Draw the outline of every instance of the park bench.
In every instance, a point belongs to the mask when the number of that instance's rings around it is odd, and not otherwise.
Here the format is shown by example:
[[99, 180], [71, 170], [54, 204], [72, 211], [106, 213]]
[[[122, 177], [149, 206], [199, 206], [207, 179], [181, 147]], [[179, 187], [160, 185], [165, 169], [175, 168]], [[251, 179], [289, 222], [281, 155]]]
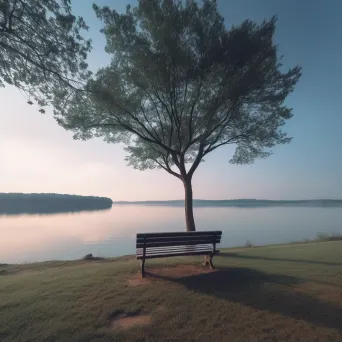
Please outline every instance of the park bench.
[[170, 257], [178, 256], [205, 255], [205, 260], [204, 265], [214, 268], [212, 261], [215, 254], [220, 253], [216, 248], [216, 244], [220, 243], [221, 239], [222, 231], [198, 231], [194, 232], [181, 232], [159, 233], [137, 233], [136, 252], [137, 259], [141, 261], [141, 276], [144, 277], [144, 270], [145, 260], [148, 259]]

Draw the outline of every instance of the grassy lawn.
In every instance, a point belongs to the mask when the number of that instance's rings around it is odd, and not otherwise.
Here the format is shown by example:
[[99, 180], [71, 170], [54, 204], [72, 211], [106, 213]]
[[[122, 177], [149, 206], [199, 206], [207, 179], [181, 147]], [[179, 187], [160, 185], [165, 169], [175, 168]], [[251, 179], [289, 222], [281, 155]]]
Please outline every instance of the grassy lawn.
[[137, 271], [140, 263], [133, 257], [126, 257], [93, 261], [50, 262], [25, 265], [0, 265], [0, 341], [31, 341], [35, 340], [60, 341], [217, 341], [275, 341], [279, 340], [328, 341], [342, 341], [342, 241], [329, 242], [221, 250], [221, 256], [213, 258], [217, 270], [209, 272], [202, 268], [199, 257], [172, 258], [147, 261], [145, 270], [150, 273], [144, 281], [140, 280]]

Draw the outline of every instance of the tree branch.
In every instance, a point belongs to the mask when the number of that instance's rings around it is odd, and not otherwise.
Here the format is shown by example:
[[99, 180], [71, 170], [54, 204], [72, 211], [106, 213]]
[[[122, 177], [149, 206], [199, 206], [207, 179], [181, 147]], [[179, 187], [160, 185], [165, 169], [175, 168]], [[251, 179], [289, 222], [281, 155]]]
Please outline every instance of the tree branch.
[[48, 72], [53, 74], [64, 83], [69, 87], [77, 91], [82, 90], [73, 86], [69, 81], [74, 81], [71, 79], [65, 78], [63, 77], [57, 72], [51, 69], [46, 67], [44, 64], [40, 64], [35, 61], [31, 58], [15, 48], [1, 41], [0, 42], [0, 46], [4, 47], [6, 49], [10, 50], [18, 55], [33, 65], [37, 67], [44, 72]]
[[147, 117], [144, 109], [142, 103], [140, 107], [144, 117], [149, 126], [154, 133], [156, 137], [155, 139], [158, 140], [162, 141], [161, 140], [159, 134], [157, 132], [150, 122]]
[[[158, 145], [167, 151], [174, 153], [176, 152], [176, 151], [170, 148], [159, 140], [154, 137], [153, 135], [141, 121], [133, 115], [130, 111], [125, 108], [124, 108], [117, 103], [114, 104], [119, 108], [119, 109], [123, 111], [131, 117], [131, 119], [135, 121], [151, 138], [146, 138], [148, 137], [141, 135], [143, 134], [138, 135], [136, 129], [134, 133], [141, 137], [143, 136], [145, 138], [141, 138], [144, 140]], [[117, 115], [113, 115], [109, 109], [109, 112], [114, 119], [118, 120], [118, 116]], [[125, 127], [130, 127], [132, 130], [133, 128], [126, 124], [125, 123]], [[122, 125], [122, 123], [119, 124]]]
[[242, 134], [235, 136], [232, 138], [228, 139], [223, 142], [218, 144], [219, 145], [212, 146], [212, 147], [205, 150], [203, 154], [203, 156], [204, 156], [209, 153], [216, 149], [216, 148], [220, 147], [224, 145], [236, 143], [236, 139], [246, 136], [245, 134]]
[[[146, 88], [139, 82], [136, 82], [137, 86], [141, 88], [147, 95], [149, 99], [153, 105], [157, 114], [158, 118], [159, 125], [161, 130], [164, 141], [165, 144], [166, 140], [165, 133], [164, 131], [164, 127], [162, 123], [163, 121], [161, 118], [160, 113], [158, 109], [158, 107], [154, 100], [152, 96]], [[169, 146], [170, 148], [172, 147], [170, 146]]]
[[159, 162], [155, 159], [152, 160], [155, 161], [159, 166], [172, 175], [178, 178], [179, 179], [183, 178], [181, 176], [181, 175], [173, 171], [168, 165], [164, 166]]
[[195, 171], [199, 165], [204, 155], [203, 153], [204, 147], [204, 145], [201, 141], [197, 155], [187, 175], [187, 177], [189, 177], [191, 179]]

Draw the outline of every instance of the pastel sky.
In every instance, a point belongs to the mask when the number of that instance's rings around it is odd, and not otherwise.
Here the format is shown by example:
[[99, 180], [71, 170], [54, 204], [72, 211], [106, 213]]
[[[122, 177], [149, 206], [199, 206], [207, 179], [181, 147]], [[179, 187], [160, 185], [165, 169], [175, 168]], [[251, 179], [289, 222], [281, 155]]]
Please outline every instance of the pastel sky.
[[[273, 199], [342, 198], [342, 113], [342, 38], [342, 0], [319, 1], [277, 0], [217, 0], [219, 9], [226, 21], [227, 27], [248, 18], [259, 22], [277, 13], [279, 19], [275, 38], [280, 52], [284, 57], [284, 64], [289, 67], [299, 63], [303, 68], [303, 75], [295, 92], [288, 98], [288, 105], [294, 108], [294, 116], [285, 128], [293, 138], [292, 144], [276, 147], [271, 157], [248, 166], [237, 166], [227, 163], [232, 154], [232, 148], [222, 148], [209, 155], [196, 172], [194, 178], [194, 198], [217, 199], [250, 198]], [[54, 120], [49, 109], [45, 115], [40, 114], [37, 107], [27, 105], [25, 97], [13, 88], [0, 88], [0, 192], [48, 192], [106, 196], [116, 200], [155, 200], [178, 199], [183, 198], [183, 187], [180, 181], [161, 170], [139, 172], [125, 165], [123, 146], [107, 144], [98, 139], [84, 142], [73, 140], [71, 133], [64, 131]], [[93, 71], [109, 62], [109, 58], [104, 51], [104, 38], [99, 31], [101, 27], [92, 10], [92, 0], [73, 0], [74, 14], [83, 16], [90, 27], [89, 34], [93, 41], [94, 50], [88, 59]], [[134, 0], [94, 0], [99, 6], [108, 4], [121, 12], [128, 3], [135, 4]]]

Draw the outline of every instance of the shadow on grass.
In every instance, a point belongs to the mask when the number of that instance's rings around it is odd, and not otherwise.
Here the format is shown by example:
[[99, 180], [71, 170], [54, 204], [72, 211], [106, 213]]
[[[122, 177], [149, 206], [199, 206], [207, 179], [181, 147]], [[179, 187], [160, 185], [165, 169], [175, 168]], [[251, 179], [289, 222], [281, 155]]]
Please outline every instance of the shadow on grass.
[[269, 257], [258, 256], [242, 254], [238, 253], [225, 252], [221, 252], [218, 256], [225, 257], [235, 258], [244, 259], [256, 260], [277, 261], [290, 262], [301, 263], [305, 263], [321, 265], [330, 266], [342, 266], [342, 263], [337, 263], [320, 261], [312, 260], [292, 259], [275, 258]]
[[189, 290], [206, 294], [230, 301], [240, 303], [258, 310], [263, 310], [283, 315], [298, 320], [303, 320], [319, 326], [336, 329], [342, 329], [342, 308], [332, 304], [325, 302], [301, 292], [296, 292], [293, 286], [305, 282], [297, 278], [285, 275], [268, 274], [253, 269], [232, 267], [228, 269], [221, 269], [214, 272], [177, 278], [173, 278], [159, 275], [155, 273], [149, 273], [149, 276], [169, 281], [175, 282], [184, 286]]

